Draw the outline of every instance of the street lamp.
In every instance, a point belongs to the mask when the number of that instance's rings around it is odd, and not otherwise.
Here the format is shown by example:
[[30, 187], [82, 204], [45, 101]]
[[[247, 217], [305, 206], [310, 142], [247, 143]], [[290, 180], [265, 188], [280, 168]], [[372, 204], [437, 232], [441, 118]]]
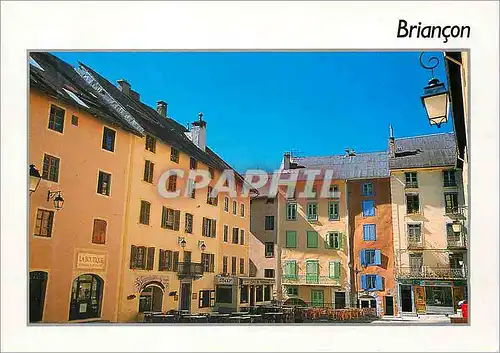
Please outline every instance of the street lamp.
[[436, 125], [439, 129], [442, 124], [447, 122], [449, 117], [449, 93], [444, 84], [434, 77], [434, 69], [439, 65], [439, 59], [434, 56], [428, 59], [429, 64], [434, 61], [435, 63], [428, 66], [422, 62], [424, 52], [422, 52], [420, 56], [420, 64], [424, 69], [431, 70], [432, 76], [428, 83], [428, 85], [424, 87], [424, 92], [421, 98], [422, 103], [426, 111], [430, 125]]
[[48, 191], [47, 197], [47, 201], [51, 200], [49, 199], [54, 199], [53, 201], [55, 210], [59, 210], [62, 209], [64, 202], [64, 200], [61, 195], [61, 191], [53, 191], [55, 192]]
[[31, 164], [30, 167], [29, 174], [30, 178], [29, 187], [30, 194], [34, 192], [35, 192], [39, 185], [41, 178], [39, 171], [36, 168], [34, 164]]
[[198, 244], [199, 247], [202, 252], [204, 252], [206, 250], [206, 246], [204, 241], [199, 241]]
[[181, 247], [182, 248], [184, 249], [186, 245], [187, 241], [186, 243], [186, 240], [183, 238], [182, 237], [179, 243]]
[[458, 221], [454, 221], [452, 224], [452, 228], [453, 232], [458, 233], [462, 232], [461, 231], [461, 223]]

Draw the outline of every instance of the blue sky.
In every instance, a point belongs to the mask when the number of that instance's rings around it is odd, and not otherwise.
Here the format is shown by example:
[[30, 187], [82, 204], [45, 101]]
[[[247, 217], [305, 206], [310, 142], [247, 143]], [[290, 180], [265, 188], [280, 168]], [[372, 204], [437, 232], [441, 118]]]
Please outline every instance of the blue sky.
[[[419, 52], [233, 52], [204, 53], [90, 52], [53, 53], [74, 66], [80, 61], [88, 65], [112, 82], [125, 78], [140, 95], [143, 102], [154, 107], [159, 99], [168, 102], [168, 114], [182, 124], [194, 121], [201, 110], [207, 123], [207, 144], [237, 170], [242, 171], [251, 168], [273, 169], [279, 166], [283, 153], [291, 150], [299, 156], [312, 156], [340, 154], [348, 147], [360, 152], [386, 150], [390, 122], [397, 137], [452, 131], [451, 121], [439, 129], [430, 126], [419, 98], [431, 74], [419, 65]], [[440, 80], [446, 82], [446, 77], [442, 53], [426, 53], [439, 56], [441, 63], [434, 73]]]

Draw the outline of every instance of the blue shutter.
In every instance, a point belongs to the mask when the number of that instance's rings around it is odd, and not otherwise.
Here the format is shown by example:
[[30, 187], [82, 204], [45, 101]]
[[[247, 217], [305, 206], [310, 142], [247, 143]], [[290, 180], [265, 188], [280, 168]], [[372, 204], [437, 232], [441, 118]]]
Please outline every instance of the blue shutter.
[[366, 275], [361, 275], [361, 288], [364, 290], [368, 289], [367, 288], [367, 282]]
[[363, 201], [362, 204], [362, 210], [363, 216], [367, 216], [368, 214], [368, 205], [366, 201]]
[[375, 214], [374, 206], [374, 202], [372, 200], [370, 203], [370, 216], [374, 216]]
[[377, 240], [376, 239], [376, 228], [375, 224], [371, 224], [373, 225], [370, 225], [370, 239], [373, 241]]
[[361, 250], [360, 253], [360, 263], [362, 267], [365, 266], [365, 250]]
[[369, 240], [369, 236], [368, 232], [369, 230], [369, 226], [367, 225], [363, 225], [363, 240], [365, 241]]
[[382, 277], [377, 275], [376, 278], [376, 284], [375, 289], [381, 291], [383, 290], [383, 279]]
[[381, 264], [381, 251], [379, 250], [375, 250], [375, 265], [376, 265], [380, 266]]

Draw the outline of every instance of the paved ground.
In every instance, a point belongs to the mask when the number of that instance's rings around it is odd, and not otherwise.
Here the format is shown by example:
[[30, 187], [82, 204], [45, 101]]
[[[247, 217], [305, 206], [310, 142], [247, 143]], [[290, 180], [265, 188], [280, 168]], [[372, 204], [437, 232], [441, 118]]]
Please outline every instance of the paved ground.
[[451, 325], [450, 318], [444, 315], [421, 315], [419, 316], [391, 317], [382, 317], [381, 319], [371, 322], [371, 324], [381, 324], [386, 325], [384, 324], [417, 325]]

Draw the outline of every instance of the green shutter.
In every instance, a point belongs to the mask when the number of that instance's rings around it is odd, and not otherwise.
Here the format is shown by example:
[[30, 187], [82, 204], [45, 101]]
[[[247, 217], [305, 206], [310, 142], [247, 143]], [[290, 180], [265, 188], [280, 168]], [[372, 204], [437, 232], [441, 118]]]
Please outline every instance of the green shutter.
[[287, 261], [285, 264], [285, 277], [289, 279], [295, 279], [296, 277], [296, 261]]
[[313, 231], [307, 231], [307, 247], [310, 248], [317, 248], [318, 246], [318, 233]]
[[310, 260], [306, 262], [306, 283], [317, 283], [319, 282], [319, 278], [318, 274], [319, 270], [319, 265], [318, 261], [314, 260]]
[[335, 270], [334, 268], [335, 272], [334, 270], [334, 276], [336, 279], [340, 279], [341, 269], [341, 263], [339, 261], [335, 261], [337, 262], [334, 262]]
[[286, 247], [289, 248], [296, 248], [297, 246], [296, 231], [286, 231]]

